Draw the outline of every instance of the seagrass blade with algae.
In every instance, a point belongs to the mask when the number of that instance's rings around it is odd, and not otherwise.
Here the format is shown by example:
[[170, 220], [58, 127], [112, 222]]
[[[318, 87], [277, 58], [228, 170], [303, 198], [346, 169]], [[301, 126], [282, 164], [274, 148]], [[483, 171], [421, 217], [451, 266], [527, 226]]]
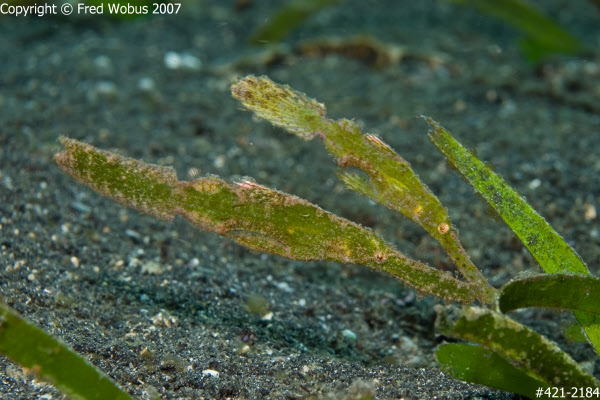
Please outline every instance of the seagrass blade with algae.
[[[432, 120], [427, 119], [433, 129], [428, 133], [431, 140], [473, 187], [475, 191], [481, 195], [499, 215], [528, 249], [546, 273], [562, 273], [589, 274], [587, 266], [580, 256], [576, 252], [532, 206], [500, 176], [489, 169], [460, 143], [444, 128]], [[585, 332], [588, 339], [600, 356], [600, 315], [581, 311], [574, 311], [575, 315]]]

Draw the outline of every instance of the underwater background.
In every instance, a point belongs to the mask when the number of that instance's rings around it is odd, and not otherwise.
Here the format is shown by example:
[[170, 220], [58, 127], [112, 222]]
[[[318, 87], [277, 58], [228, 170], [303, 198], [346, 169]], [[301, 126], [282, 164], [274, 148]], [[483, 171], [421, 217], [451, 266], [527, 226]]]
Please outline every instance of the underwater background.
[[[58, 149], [58, 136], [65, 135], [148, 162], [175, 167], [182, 181], [212, 173], [228, 180], [250, 175], [260, 184], [286, 191], [375, 230], [409, 256], [441, 269], [453, 269], [440, 248], [416, 225], [344, 188], [335, 177], [336, 167], [319, 143], [302, 141], [251, 116], [230, 96], [230, 84], [247, 74], [266, 75], [326, 104], [329, 117], [359, 120], [365, 132], [377, 134], [402, 155], [447, 207], [473, 260], [496, 287], [519, 272], [540, 269], [512, 232], [492, 215], [429, 142], [422, 114], [436, 119], [504, 176], [577, 250], [595, 275], [600, 274], [600, 233], [597, 212], [600, 200], [600, 11], [591, 0], [530, 2], [579, 40], [570, 55], [536, 53], [518, 46], [530, 33], [483, 10], [445, 0], [399, 1], [340, 1], [314, 11], [280, 39], [252, 40], [261, 26], [273, 20], [286, 1], [189, 1], [182, 4], [178, 13], [130, 18], [93, 14], [28, 16], [0, 15], [0, 293], [4, 301], [40, 327], [63, 340], [139, 399], [249, 399], [354, 398], [353, 394], [372, 391], [378, 398], [503, 399], [519, 397], [451, 379], [438, 370], [432, 352], [443, 340], [433, 332], [435, 298], [421, 298], [391, 277], [357, 266], [322, 262], [303, 263], [252, 252], [217, 236], [200, 231], [179, 218], [172, 223], [158, 221], [104, 199], [60, 172], [51, 157]], [[574, 320], [570, 314], [528, 309], [515, 315], [555, 341], [598, 376], [600, 366], [591, 347], [571, 341], [562, 333]], [[63, 399], [59, 391], [32, 378], [8, 360], [0, 356], [0, 397], [7, 399]]]

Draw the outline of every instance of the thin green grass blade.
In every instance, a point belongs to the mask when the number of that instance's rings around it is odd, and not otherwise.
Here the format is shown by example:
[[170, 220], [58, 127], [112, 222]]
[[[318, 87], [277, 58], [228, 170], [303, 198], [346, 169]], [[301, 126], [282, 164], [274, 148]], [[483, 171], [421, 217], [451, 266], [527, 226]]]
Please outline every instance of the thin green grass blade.
[[285, 4], [266, 20], [266, 21], [252, 36], [249, 41], [253, 44], [260, 45], [279, 42], [291, 31], [309, 17], [326, 7], [333, 5], [344, 0], [291, 0]]
[[442, 345], [436, 352], [436, 358], [443, 372], [457, 379], [487, 386], [523, 395], [535, 399], [537, 389], [549, 386], [544, 382], [529, 376], [525, 372], [514, 366], [499, 355], [490, 350], [478, 346], [452, 343]]
[[365, 177], [345, 171], [339, 174], [340, 179], [350, 188], [393, 210], [401, 213], [421, 226], [435, 239], [440, 243], [454, 262], [460, 272], [467, 281], [473, 283], [479, 293], [477, 297], [484, 303], [490, 304], [495, 301], [495, 291], [472, 262], [460, 243], [457, 230], [452, 227], [447, 210], [439, 200], [419, 178], [408, 163], [378, 137], [368, 134], [362, 134], [358, 125], [351, 120], [332, 120], [327, 118], [325, 106], [286, 85], [280, 85], [265, 77], [247, 76], [232, 86], [232, 94], [246, 107], [257, 115], [305, 140], [309, 140], [317, 136], [321, 138], [326, 149], [336, 160], [341, 168], [357, 168], [366, 173]]
[[[547, 222], [513, 189], [498, 175], [494, 173], [457, 141], [453, 138], [451, 134], [431, 119], [427, 119], [433, 130], [428, 133], [431, 140], [473, 187], [496, 211], [519, 238], [547, 273], [570, 273], [589, 274], [587, 267], [581, 258]], [[600, 354], [600, 316], [583, 312], [577, 311], [576, 316], [597, 353]]]
[[29, 371], [55, 386], [64, 393], [75, 399], [96, 400], [112, 399], [117, 400], [133, 400], [133, 398], [123, 391], [107, 376], [64, 344], [29, 322], [5, 304], [0, 304], [0, 352], [16, 362]]
[[457, 3], [471, 5], [480, 11], [500, 19], [518, 29], [525, 34], [525, 38], [520, 43], [522, 51], [530, 61], [536, 61], [545, 56], [556, 53], [573, 54], [582, 51], [583, 47], [577, 39], [558, 24], [533, 6], [522, 0], [451, 0]]
[[557, 273], [558, 274], [543, 274], [514, 279], [502, 287], [499, 299], [500, 310], [504, 313], [520, 308], [531, 307], [540, 307], [566, 309], [573, 311], [581, 311], [600, 315], [600, 279], [591, 275]]
[[259, 185], [249, 180], [243, 180], [231, 185], [216, 177], [205, 177], [190, 182], [178, 181], [174, 169], [153, 165], [105, 151], [72, 139], [61, 138], [65, 151], [56, 155], [55, 160], [62, 169], [81, 183], [126, 206], [168, 221], [180, 215], [201, 229], [227, 237], [248, 248], [302, 261], [326, 260], [363, 265], [389, 273], [418, 290], [449, 300], [471, 303], [477, 299], [478, 292], [473, 284], [460, 281], [447, 272], [440, 271], [405, 256], [376, 235], [371, 230], [327, 212], [317, 206], [297, 197]]
[[536, 332], [504, 315], [490, 310], [477, 307], [466, 306], [453, 315], [449, 315], [444, 307], [440, 305], [435, 307], [438, 314], [436, 326], [442, 334], [476, 343], [482, 347], [498, 354], [529, 375], [554, 387], [600, 387], [600, 382], [586, 372], [571, 358], [554, 343]]

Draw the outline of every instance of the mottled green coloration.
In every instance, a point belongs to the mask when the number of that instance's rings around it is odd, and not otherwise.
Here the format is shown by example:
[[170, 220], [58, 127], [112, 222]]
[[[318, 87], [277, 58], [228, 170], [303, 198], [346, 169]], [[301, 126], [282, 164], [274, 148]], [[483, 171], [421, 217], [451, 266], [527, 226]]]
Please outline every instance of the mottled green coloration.
[[429, 118], [428, 120], [433, 129], [429, 134], [430, 139], [468, 181], [474, 188], [496, 211], [522, 241], [546, 272], [551, 273], [562, 272], [589, 273], [585, 264], [576, 253], [527, 202], [498, 175], [494, 173], [457, 141], [442, 127]]
[[530, 61], [536, 61], [548, 55], [556, 53], [571, 54], [581, 52], [583, 47], [577, 39], [555, 22], [532, 5], [522, 0], [451, 0], [457, 3], [471, 5], [483, 12], [494, 16], [513, 26], [523, 32], [526, 37], [519, 43], [524, 54]]
[[421, 291], [450, 300], [471, 303], [477, 299], [478, 292], [473, 284], [460, 281], [448, 273], [437, 270], [403, 255], [368, 229], [327, 212], [304, 200], [257, 184], [247, 180], [231, 185], [216, 177], [207, 177], [188, 182], [178, 181], [172, 168], [155, 166], [99, 149], [73, 139], [61, 138], [65, 151], [56, 155], [56, 161], [63, 169], [81, 183], [125, 205], [165, 220], [172, 220], [178, 213], [202, 229], [233, 239], [246, 247], [296, 260], [326, 260], [363, 265], [390, 273], [409, 285]]
[[147, 164], [106, 151], [101, 151], [82, 142], [61, 136], [60, 140], [66, 151], [55, 155], [55, 160], [61, 168], [70, 174], [80, 183], [88, 186], [120, 203], [163, 220], [173, 220], [175, 213], [170, 205], [176, 195], [174, 188], [177, 182], [175, 171], [171, 168]]
[[564, 309], [575, 311], [583, 311], [595, 314], [600, 314], [600, 279], [590, 275], [556, 273], [558, 274], [543, 274], [515, 279], [503, 286], [499, 298], [499, 309], [504, 313], [520, 308], [531, 307], [542, 307]]
[[501, 314], [488, 309], [466, 306], [455, 315], [449, 316], [444, 308], [438, 305], [436, 309], [438, 316], [436, 325], [440, 332], [449, 336], [477, 343], [484, 348], [493, 351], [532, 376], [544, 382], [549, 386], [564, 387], [600, 387], [600, 382], [578, 366], [576, 362], [565, 353], [554, 343], [527, 327]]
[[324, 8], [342, 1], [343, 0], [290, 0], [277, 10], [275, 14], [271, 15], [266, 21], [251, 37], [250, 43], [260, 45], [277, 43], [287, 35], [291, 31], [309, 17]]
[[436, 352], [436, 358], [443, 372], [457, 379], [479, 384], [523, 395], [532, 398], [536, 398], [536, 390], [541, 387], [548, 387], [546, 383], [530, 376], [492, 351], [478, 346], [452, 343], [442, 345]]
[[319, 136], [328, 152], [335, 158], [339, 166], [346, 168], [353, 167], [362, 170], [366, 176], [355, 173], [342, 172], [340, 177], [348, 187], [393, 210], [400, 212], [421, 226], [442, 245], [466, 280], [475, 284], [479, 291], [478, 297], [484, 303], [492, 303], [495, 291], [471, 261], [460, 243], [457, 232], [452, 226], [446, 209], [429, 189], [418, 177], [407, 162], [376, 136], [362, 134], [357, 124], [349, 120], [331, 120], [326, 117], [325, 106], [292, 89], [288, 86], [276, 84], [266, 77], [247, 76], [232, 86], [232, 94], [258, 116], [271, 122], [306, 140]]
[[[427, 119], [433, 129], [428, 133], [431, 140], [476, 190], [495, 210], [525, 245], [546, 273], [570, 273], [589, 274], [587, 267], [581, 258], [547, 222], [513, 189], [498, 175], [494, 173], [450, 135], [447, 131], [432, 120]], [[600, 315], [576, 311], [575, 314], [596, 351], [600, 355]]]
[[96, 400], [112, 399], [117, 400], [133, 400], [130, 396], [119, 388], [112, 380], [64, 344], [27, 321], [5, 304], [0, 304], [0, 353], [10, 358], [32, 373], [55, 386], [73, 399]]

